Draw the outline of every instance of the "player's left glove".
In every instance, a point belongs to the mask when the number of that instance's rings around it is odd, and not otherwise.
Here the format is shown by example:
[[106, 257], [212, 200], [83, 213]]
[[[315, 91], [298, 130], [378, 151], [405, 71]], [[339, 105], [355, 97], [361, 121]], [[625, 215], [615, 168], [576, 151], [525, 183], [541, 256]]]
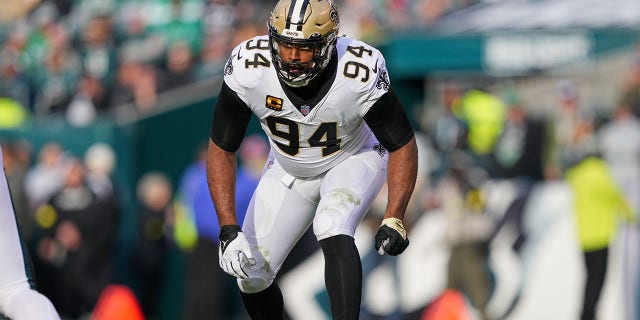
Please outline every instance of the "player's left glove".
[[383, 255], [386, 253], [390, 255], [395, 256], [403, 252], [408, 246], [409, 242], [406, 231], [401, 220], [396, 218], [385, 218], [382, 222], [375, 236], [375, 247], [379, 254]]
[[219, 250], [219, 265], [225, 272], [235, 277], [242, 279], [249, 278], [249, 273], [252, 267], [255, 266], [256, 262], [251, 251], [250, 246], [244, 234], [241, 230], [240, 226], [236, 225], [227, 225], [222, 226], [219, 238], [220, 242]]

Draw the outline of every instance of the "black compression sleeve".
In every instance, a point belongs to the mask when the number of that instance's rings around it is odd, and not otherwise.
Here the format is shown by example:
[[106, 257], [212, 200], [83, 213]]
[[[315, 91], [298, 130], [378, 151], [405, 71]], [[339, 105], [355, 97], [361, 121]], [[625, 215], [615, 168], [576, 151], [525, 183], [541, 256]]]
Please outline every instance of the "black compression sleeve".
[[325, 283], [330, 302], [332, 318], [345, 320], [358, 319], [361, 304], [362, 280], [362, 263], [356, 246], [353, 238], [347, 235], [337, 235], [319, 241], [325, 260]]
[[370, 109], [364, 117], [365, 121], [383, 147], [390, 151], [394, 151], [399, 149], [411, 140], [414, 135], [414, 133], [404, 109], [396, 93], [391, 89], [381, 97]]
[[236, 93], [223, 82], [222, 87], [218, 96], [214, 111], [210, 135], [211, 140], [218, 146], [224, 150], [233, 152], [237, 151], [241, 144], [250, 120], [251, 112], [248, 106], [238, 97]]

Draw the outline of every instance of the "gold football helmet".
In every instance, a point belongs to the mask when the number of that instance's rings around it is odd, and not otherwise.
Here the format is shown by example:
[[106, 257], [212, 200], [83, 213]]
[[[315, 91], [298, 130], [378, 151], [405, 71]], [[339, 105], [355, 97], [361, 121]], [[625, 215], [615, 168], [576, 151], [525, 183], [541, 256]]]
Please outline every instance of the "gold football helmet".
[[[280, 79], [291, 87], [299, 87], [307, 85], [312, 79], [322, 72], [329, 62], [335, 46], [339, 25], [339, 19], [337, 9], [332, 0], [279, 0], [271, 14], [268, 23], [269, 42], [274, 66]], [[305, 50], [313, 50], [313, 59], [309, 62], [284, 61], [279, 53], [280, 46], [295, 47]]]

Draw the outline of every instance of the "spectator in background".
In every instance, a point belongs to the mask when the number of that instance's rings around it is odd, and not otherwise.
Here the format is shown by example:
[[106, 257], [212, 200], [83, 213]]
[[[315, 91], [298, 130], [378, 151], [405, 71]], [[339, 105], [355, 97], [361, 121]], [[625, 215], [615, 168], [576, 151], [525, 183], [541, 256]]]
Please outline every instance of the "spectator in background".
[[96, 79], [85, 76], [79, 82], [77, 91], [73, 96], [65, 112], [66, 119], [72, 126], [87, 126], [93, 123], [97, 115], [98, 105], [103, 102], [101, 100], [105, 94], [102, 86]]
[[193, 72], [194, 59], [192, 49], [185, 41], [177, 41], [169, 45], [165, 59], [165, 73], [163, 75], [162, 90], [171, 90], [188, 84], [194, 82], [195, 78]]
[[[198, 242], [196, 248], [189, 254], [187, 280], [187, 294], [184, 319], [219, 319], [232, 316], [242, 311], [238, 305], [234, 305], [237, 301], [229, 299], [226, 292], [238, 290], [235, 282], [230, 280], [218, 265], [218, 258], [216, 254], [219, 243], [218, 237], [220, 232], [215, 209], [212, 202], [207, 183], [205, 166], [206, 158], [206, 146], [198, 152], [197, 161], [187, 169], [184, 173], [179, 191], [180, 196], [191, 209], [198, 233]], [[236, 191], [236, 205], [239, 221], [243, 221], [245, 214], [257, 185], [268, 155], [269, 147], [265, 139], [259, 135], [251, 135], [245, 139], [240, 148], [240, 164], [237, 176]]]
[[[84, 72], [85, 77], [97, 80], [103, 86], [108, 84], [114, 76], [117, 61], [116, 46], [112, 17], [107, 14], [94, 14], [90, 16], [80, 32], [79, 38], [79, 42], [77, 47]], [[98, 109], [102, 111], [104, 105], [98, 105]]]
[[568, 80], [564, 80], [557, 83], [555, 87], [556, 100], [556, 104], [553, 111], [551, 129], [551, 144], [548, 164], [545, 169], [545, 178], [551, 180], [561, 178], [565, 170], [577, 161], [577, 156], [585, 154], [577, 148], [587, 147], [595, 151], [590, 145], [590, 137], [586, 136], [581, 140], [579, 144], [575, 143], [580, 130], [590, 125], [586, 118], [581, 109], [578, 89], [574, 83]]
[[25, 177], [25, 190], [29, 203], [30, 211], [34, 211], [49, 200], [53, 194], [61, 188], [63, 184], [65, 173], [67, 156], [64, 153], [60, 144], [56, 142], [48, 142], [43, 145], [38, 152], [37, 161], [28, 171]]
[[[598, 133], [598, 143], [604, 159], [610, 167], [613, 178], [624, 195], [637, 218], [640, 207], [640, 122], [633, 114], [629, 106], [624, 104], [614, 108], [612, 119], [602, 125]], [[637, 305], [640, 262], [640, 231], [637, 225], [630, 225], [626, 228], [621, 229], [624, 249], [624, 266], [623, 270], [624, 304], [628, 319], [637, 319]]]
[[152, 112], [156, 106], [159, 88], [156, 68], [152, 65], [144, 63], [131, 59], [122, 61], [117, 72], [117, 81], [114, 88], [111, 92], [109, 101], [110, 109], [117, 120], [126, 120], [133, 119], [138, 116]]
[[465, 144], [465, 148], [474, 158], [477, 164], [486, 169], [489, 161], [488, 157], [495, 145], [503, 129], [506, 113], [506, 107], [502, 100], [485, 90], [477, 89], [472, 89], [463, 93], [461, 97], [453, 101], [452, 111], [460, 120], [464, 122], [467, 129]]
[[34, 89], [33, 82], [24, 71], [20, 63], [22, 52], [26, 44], [26, 31], [16, 25], [8, 35], [0, 51], [0, 128], [15, 128], [24, 124], [28, 117], [32, 115]]
[[459, 102], [462, 96], [462, 89], [459, 84], [453, 83], [445, 83], [439, 91], [440, 105], [442, 107], [435, 110], [436, 114], [431, 114], [425, 113], [428, 121], [433, 121], [433, 123], [428, 123], [425, 125], [430, 126], [428, 130], [433, 140], [435, 149], [442, 159], [439, 162], [435, 173], [437, 178], [442, 175], [446, 174], [453, 159], [454, 155], [464, 150], [466, 143], [468, 129], [466, 123], [454, 114], [454, 108]]
[[112, 175], [116, 165], [116, 156], [111, 146], [105, 143], [96, 142], [85, 151], [83, 162], [86, 169], [86, 184], [96, 196], [101, 207], [111, 211], [116, 215], [120, 216], [122, 206], [116, 186], [112, 180]]
[[35, 81], [42, 71], [50, 47], [59, 40], [63, 40], [64, 28], [56, 22], [59, 17], [56, 8], [49, 2], [44, 2], [35, 8], [30, 14], [28, 18], [17, 23], [12, 35], [12, 44], [18, 46], [20, 53], [20, 57], [19, 61], [27, 75]]
[[80, 76], [79, 67], [77, 57], [74, 52], [66, 48], [53, 48], [47, 56], [44, 69], [36, 81], [37, 92], [36, 97], [36, 105], [35, 110], [38, 115], [48, 114], [59, 114], [64, 113], [76, 89]]
[[84, 162], [87, 169], [87, 182], [97, 196], [101, 199], [107, 199], [114, 198], [116, 195], [115, 187], [112, 181], [112, 175], [116, 165], [116, 159], [115, 154], [111, 146], [105, 143], [96, 142], [87, 149], [84, 156]]
[[4, 48], [0, 49], [0, 97], [9, 98], [13, 100], [19, 105], [24, 108], [26, 112], [31, 113], [32, 109], [32, 101], [33, 89], [29, 78], [23, 72], [19, 63], [20, 47], [19, 40], [12, 34], [8, 40], [4, 43]]
[[534, 118], [527, 114], [527, 109], [514, 97], [510, 97], [504, 128], [501, 133], [490, 156], [488, 171], [492, 182], [512, 186], [515, 190], [515, 198], [510, 201], [504, 214], [497, 223], [496, 233], [506, 225], [512, 226], [515, 231], [513, 249], [518, 253], [527, 239], [527, 232], [524, 225], [526, 208], [529, 197], [535, 185], [544, 180], [544, 169], [547, 158], [546, 153], [548, 146], [546, 123], [542, 119]]
[[135, 112], [139, 115], [147, 114], [152, 112], [155, 109], [157, 102], [159, 90], [158, 72], [156, 67], [148, 64], [142, 66], [134, 83], [133, 89]]
[[[581, 320], [590, 320], [594, 319], [607, 271], [610, 244], [617, 230], [617, 222], [619, 217], [623, 217], [628, 221], [633, 221], [635, 218], [628, 203], [611, 174], [609, 166], [604, 160], [585, 148], [579, 148], [575, 150], [583, 150], [581, 154], [574, 153], [574, 157], [580, 157], [566, 172], [566, 179], [573, 192], [573, 205], [576, 228], [580, 246], [583, 251], [586, 275], [581, 314]], [[591, 139], [592, 127], [583, 125], [581, 130], [576, 133], [574, 142], [578, 146]]]
[[543, 119], [534, 118], [527, 114], [527, 109], [517, 100], [513, 100], [508, 106], [503, 129], [495, 144], [491, 154], [491, 165], [489, 170], [493, 178], [504, 179], [520, 178], [532, 182], [543, 180], [543, 174], [546, 158], [545, 154], [546, 130], [546, 125]]
[[117, 115], [118, 110], [114, 108], [134, 101], [134, 83], [142, 66], [142, 64], [132, 59], [124, 58], [119, 64], [116, 71], [116, 78], [113, 87], [109, 93], [108, 104], [108, 108]]
[[43, 234], [38, 244], [38, 256], [42, 263], [48, 267], [49, 274], [46, 289], [62, 317], [76, 318], [90, 314], [101, 292], [112, 279], [111, 268], [114, 255], [115, 236], [117, 224], [117, 212], [113, 212], [113, 207], [100, 201], [86, 183], [86, 169], [79, 158], [70, 158], [67, 164], [63, 187], [55, 193], [48, 203], [39, 209], [36, 215]]
[[139, 288], [137, 295], [144, 313], [149, 320], [158, 318], [159, 299], [162, 288], [164, 272], [165, 259], [172, 245], [173, 239], [174, 211], [172, 199], [173, 195], [173, 187], [166, 175], [158, 172], [145, 173], [139, 180], [137, 187], [137, 198], [140, 207], [138, 233], [138, 238], [135, 247], [133, 266]]
[[[38, 31], [30, 36], [30, 44], [25, 50], [30, 50], [37, 60], [30, 72], [34, 79], [36, 94], [35, 99], [35, 113], [39, 115], [62, 113], [66, 110], [68, 104], [75, 91], [82, 72], [79, 56], [69, 40], [69, 31], [54, 20], [58, 17], [55, 9], [51, 9], [52, 13], [47, 13], [40, 25]], [[45, 10], [49, 6], [39, 7], [39, 10]]]

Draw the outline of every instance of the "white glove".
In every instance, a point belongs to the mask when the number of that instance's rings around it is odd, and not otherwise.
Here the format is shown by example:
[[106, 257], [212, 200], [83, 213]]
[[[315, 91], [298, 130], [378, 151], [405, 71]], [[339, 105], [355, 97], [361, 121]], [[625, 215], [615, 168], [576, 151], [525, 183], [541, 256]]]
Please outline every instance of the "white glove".
[[241, 229], [238, 225], [226, 225], [221, 228], [219, 239], [220, 239], [219, 254], [219, 265], [225, 272], [235, 277], [242, 279], [249, 278], [249, 273], [256, 262], [250, 249], [250, 245]]

